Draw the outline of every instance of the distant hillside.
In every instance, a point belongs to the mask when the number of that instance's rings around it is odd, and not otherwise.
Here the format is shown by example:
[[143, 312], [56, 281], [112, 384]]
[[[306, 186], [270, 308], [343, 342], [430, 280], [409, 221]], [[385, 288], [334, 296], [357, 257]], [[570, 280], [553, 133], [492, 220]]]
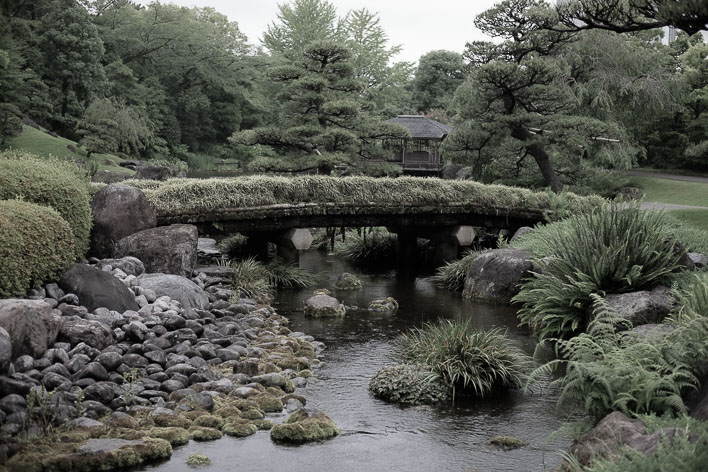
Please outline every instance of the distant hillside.
[[[19, 136], [9, 138], [7, 148], [14, 149], [30, 152], [39, 156], [47, 156], [51, 155], [57, 157], [82, 162], [86, 162], [86, 152], [74, 141], [49, 134], [46, 130], [35, 128], [24, 124], [23, 131]], [[98, 171], [106, 171], [117, 172], [131, 175], [135, 172], [117, 165], [124, 160], [117, 156], [109, 154], [95, 154], [90, 158], [98, 163]]]

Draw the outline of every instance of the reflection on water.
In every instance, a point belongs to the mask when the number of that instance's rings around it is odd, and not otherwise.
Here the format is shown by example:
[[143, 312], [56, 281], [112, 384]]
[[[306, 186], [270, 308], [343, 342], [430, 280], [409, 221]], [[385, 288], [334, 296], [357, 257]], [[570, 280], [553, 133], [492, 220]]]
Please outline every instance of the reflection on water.
[[[198, 452], [210, 456], [213, 465], [199, 470], [220, 471], [241, 469], [253, 472], [290, 471], [294, 472], [365, 471], [552, 471], [559, 462], [557, 451], [568, 448], [567, 440], [548, 437], [560, 426], [562, 419], [555, 411], [555, 397], [512, 392], [501, 397], [440, 408], [424, 407], [401, 408], [372, 398], [367, 389], [369, 380], [379, 368], [393, 361], [392, 338], [409, 328], [441, 317], [469, 319], [476, 327], [506, 327], [511, 338], [530, 353], [533, 349], [533, 342], [525, 331], [517, 327], [516, 316], [511, 308], [465, 302], [457, 295], [435, 288], [428, 280], [400, 281], [391, 275], [377, 276], [357, 274], [366, 282], [363, 291], [335, 293], [345, 304], [366, 307], [372, 298], [392, 296], [400, 302], [399, 312], [394, 315], [370, 314], [364, 310], [351, 313], [342, 319], [317, 320], [305, 318], [302, 313], [302, 302], [312, 291], [291, 291], [280, 294], [277, 306], [280, 312], [291, 318], [291, 329], [305, 332], [328, 344], [322, 358], [324, 365], [301, 393], [308, 399], [308, 406], [323, 410], [332, 417], [343, 431], [343, 435], [324, 443], [293, 447], [272, 444], [266, 431], [245, 439], [226, 438], [210, 443], [194, 443], [176, 450], [171, 461], [148, 470], [169, 471], [190, 471], [185, 461], [189, 455]], [[303, 255], [301, 266], [317, 273], [321, 287], [331, 288], [341, 271], [356, 272], [334, 257], [327, 257], [314, 251]], [[497, 435], [511, 435], [528, 442], [529, 446], [511, 451], [502, 451], [488, 444], [489, 439]]]

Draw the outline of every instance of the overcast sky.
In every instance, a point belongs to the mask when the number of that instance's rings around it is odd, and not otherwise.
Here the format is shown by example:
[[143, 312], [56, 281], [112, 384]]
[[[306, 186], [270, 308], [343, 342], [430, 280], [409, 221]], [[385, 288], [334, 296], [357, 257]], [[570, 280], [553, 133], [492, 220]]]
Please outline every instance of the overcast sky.
[[[473, 21], [475, 16], [493, 5], [497, 0], [332, 0], [342, 16], [349, 10], [365, 7], [380, 14], [381, 21], [393, 44], [403, 45], [403, 50], [397, 60], [415, 61], [426, 52], [437, 49], [446, 49], [462, 52], [467, 41], [484, 38], [481, 32], [474, 28]], [[218, 11], [227, 15], [232, 21], [236, 21], [251, 43], [258, 44], [265, 28], [276, 19], [279, 4], [284, 0], [164, 0], [164, 3], [173, 3], [185, 6], [213, 7]]]

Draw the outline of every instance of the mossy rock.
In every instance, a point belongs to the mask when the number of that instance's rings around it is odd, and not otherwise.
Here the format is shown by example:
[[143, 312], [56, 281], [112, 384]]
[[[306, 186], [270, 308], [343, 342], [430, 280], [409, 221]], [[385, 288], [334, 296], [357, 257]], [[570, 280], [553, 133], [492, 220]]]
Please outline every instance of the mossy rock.
[[309, 369], [305, 369], [300, 371], [297, 373], [297, 376], [305, 378], [309, 378], [313, 376], [313, 372]]
[[255, 425], [259, 430], [271, 430], [274, 425], [274, 423], [270, 420], [264, 419], [260, 419], [262, 420], [255, 420], [251, 421], [251, 424]]
[[426, 367], [409, 364], [397, 364], [380, 369], [370, 381], [369, 390], [376, 397], [386, 401], [403, 405], [411, 405], [432, 404], [449, 401], [450, 396], [450, 388], [430, 372]]
[[161, 414], [152, 416], [152, 420], [155, 426], [162, 427], [175, 427], [188, 429], [191, 426], [192, 422], [190, 419], [182, 415], [176, 414]]
[[[278, 398], [274, 396], [267, 394], [261, 394], [252, 398], [257, 404], [259, 409], [267, 413], [278, 413], [282, 411], [284, 407], [283, 402]], [[243, 417], [247, 417], [245, 416], [242, 414]]]
[[273, 386], [270, 386], [265, 389], [265, 393], [275, 397], [280, 398], [285, 395], [285, 393], [281, 388]]
[[111, 438], [91, 439], [83, 444], [74, 446], [70, 452], [53, 450], [49, 447], [31, 448], [31, 451], [21, 452], [12, 457], [6, 464], [8, 470], [20, 472], [85, 472], [108, 471], [135, 467], [171, 457], [172, 448], [168, 442], [162, 439], [149, 438], [135, 441]]
[[525, 446], [529, 443], [515, 437], [509, 436], [496, 436], [492, 438], [488, 441], [492, 444], [505, 450], [511, 450], [520, 448]]
[[298, 357], [288, 356], [275, 360], [275, 365], [282, 369], [291, 369], [296, 371], [309, 368], [310, 366], [310, 361], [307, 356], [302, 356]]
[[193, 420], [192, 426], [197, 426], [221, 429], [224, 423], [224, 419], [218, 416], [214, 415], [203, 414]]
[[256, 425], [246, 422], [247, 423], [227, 422], [223, 428], [223, 432], [229, 436], [238, 437], [246, 437], [252, 435], [256, 433], [258, 429]]
[[347, 272], [343, 272], [338, 278], [334, 285], [335, 289], [343, 291], [356, 290], [363, 288], [363, 284], [361, 280], [353, 274]]
[[265, 415], [264, 411], [259, 408], [248, 408], [250, 409], [242, 410], [241, 417], [248, 420], [253, 420], [264, 419]]
[[240, 417], [241, 413], [241, 410], [235, 406], [223, 406], [214, 410], [213, 414], [226, 420], [232, 417]]
[[203, 466], [210, 465], [211, 461], [209, 457], [205, 455], [201, 454], [191, 454], [186, 460], [186, 464], [192, 466]]
[[321, 412], [310, 412], [304, 409], [295, 412], [289, 416], [285, 423], [274, 425], [271, 431], [271, 437], [273, 441], [298, 444], [329, 439], [338, 435], [339, 431], [334, 421], [325, 414]]
[[188, 443], [190, 439], [190, 434], [185, 428], [175, 427], [153, 427], [143, 432], [139, 432], [139, 434], [149, 437], [167, 440], [172, 446], [180, 446]]
[[228, 403], [225, 406], [236, 408], [242, 411], [253, 408], [259, 408], [256, 402], [252, 400], [239, 398], [228, 399]]
[[375, 299], [370, 302], [368, 307], [368, 311], [376, 313], [381, 313], [390, 314], [394, 313], [398, 310], [399, 306], [398, 302], [392, 297], [385, 297], [387, 298]]
[[222, 432], [218, 429], [210, 427], [198, 426], [191, 426], [189, 431], [191, 438], [197, 441], [211, 441], [219, 439], [223, 436]]
[[12, 151], [0, 152], [0, 200], [19, 198], [25, 201], [55, 209], [70, 226], [74, 242], [74, 251], [75, 259], [84, 256], [88, 249], [89, 239], [92, 222], [88, 178], [77, 166], [67, 161], [37, 157], [28, 153]]
[[76, 245], [72, 231], [68, 223], [53, 209], [28, 202], [13, 200], [0, 201], [0, 276], [0, 298], [24, 296], [28, 290], [47, 281], [57, 279], [66, 268], [70, 266], [76, 257]]

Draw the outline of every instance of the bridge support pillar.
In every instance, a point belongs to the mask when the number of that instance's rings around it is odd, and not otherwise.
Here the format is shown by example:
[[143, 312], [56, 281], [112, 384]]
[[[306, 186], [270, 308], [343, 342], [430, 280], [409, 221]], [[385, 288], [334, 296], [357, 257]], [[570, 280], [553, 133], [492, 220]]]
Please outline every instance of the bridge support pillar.
[[406, 278], [414, 278], [416, 269], [418, 252], [417, 243], [417, 233], [403, 229], [397, 229], [397, 270], [399, 277]]
[[461, 226], [447, 227], [428, 235], [434, 246], [433, 260], [434, 266], [439, 267], [457, 259], [461, 248], [471, 246], [476, 236], [476, 232], [473, 226]]
[[298, 229], [291, 229], [279, 234], [275, 237], [273, 242], [277, 245], [277, 254], [284, 262], [291, 263], [295, 265], [299, 265], [299, 260], [300, 252], [309, 249], [311, 246], [313, 239], [309, 229], [296, 228]]

